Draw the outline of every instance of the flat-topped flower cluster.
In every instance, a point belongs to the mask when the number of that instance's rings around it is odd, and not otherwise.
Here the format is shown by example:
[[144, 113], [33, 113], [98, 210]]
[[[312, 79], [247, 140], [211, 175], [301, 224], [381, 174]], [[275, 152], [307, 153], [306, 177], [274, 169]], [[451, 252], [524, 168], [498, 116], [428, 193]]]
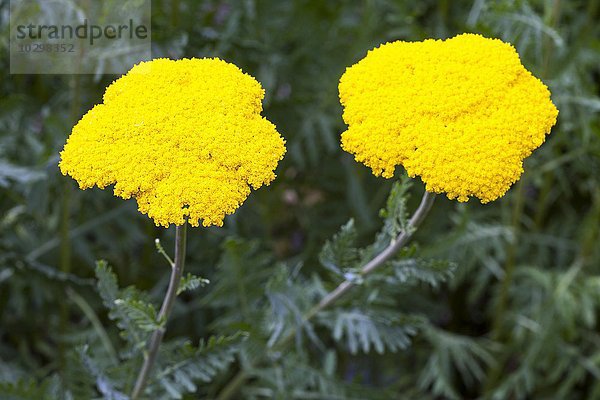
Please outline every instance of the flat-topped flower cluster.
[[463, 34], [447, 40], [427, 40], [420, 42], [390, 42], [370, 51], [366, 57], [346, 70], [339, 83], [340, 100], [344, 108], [343, 118], [349, 127], [342, 135], [342, 147], [371, 169], [376, 176], [392, 177], [397, 166], [403, 166], [410, 176], [420, 176], [429, 192], [446, 193], [449, 198], [465, 202], [473, 195], [485, 203], [500, 198], [523, 173], [522, 160], [544, 142], [546, 135], [555, 123], [558, 112], [550, 99], [550, 93], [545, 85], [524, 68], [515, 49], [507, 43], [473, 34]]
[[114, 184], [114, 194], [125, 199], [132, 197], [137, 200], [139, 211], [153, 219], [157, 225], [183, 224], [187, 217], [191, 225], [222, 225], [225, 215], [233, 213], [247, 197], [251, 190], [269, 184], [275, 177], [274, 171], [285, 152], [285, 143], [273, 124], [261, 116], [264, 90], [257, 81], [234, 65], [218, 59], [187, 59], [179, 60], [157, 59], [139, 64], [107, 88], [102, 103], [90, 110], [74, 128], [61, 154], [60, 168], [63, 174], [72, 176], [82, 189], [97, 186], [101, 188]]

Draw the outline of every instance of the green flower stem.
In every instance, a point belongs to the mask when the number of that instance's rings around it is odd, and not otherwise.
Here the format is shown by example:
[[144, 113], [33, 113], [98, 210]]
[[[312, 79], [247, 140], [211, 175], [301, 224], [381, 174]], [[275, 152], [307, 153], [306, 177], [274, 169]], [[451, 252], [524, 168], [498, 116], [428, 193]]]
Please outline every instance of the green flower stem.
[[155, 362], [158, 351], [166, 330], [166, 322], [171, 312], [184, 269], [186, 246], [187, 221], [182, 226], [176, 226], [175, 258], [173, 263], [169, 285], [158, 316], [157, 320], [165, 325], [153, 332], [149, 343], [147, 352], [144, 356], [144, 362], [138, 376], [133, 390], [131, 396], [131, 400], [136, 400], [142, 394], [148, 379], [149, 374]]
[[[403, 231], [380, 253], [376, 256], [363, 267], [360, 272], [361, 277], [367, 276], [381, 266], [406, 245], [414, 233], [418, 228], [432, 207], [435, 198], [435, 194], [425, 191], [424, 195], [418, 208], [408, 222], [407, 229]], [[322, 298], [320, 302], [305, 314], [303, 318], [303, 322], [307, 322], [316, 316], [320, 312], [329, 307], [342, 297], [356, 285], [356, 281], [347, 279]], [[244, 370], [240, 370], [220, 393], [216, 400], [228, 400], [234, 397], [249, 375]], [[292, 341], [296, 334], [296, 329], [293, 328], [290, 333], [273, 348], [279, 351], [286, 346]]]

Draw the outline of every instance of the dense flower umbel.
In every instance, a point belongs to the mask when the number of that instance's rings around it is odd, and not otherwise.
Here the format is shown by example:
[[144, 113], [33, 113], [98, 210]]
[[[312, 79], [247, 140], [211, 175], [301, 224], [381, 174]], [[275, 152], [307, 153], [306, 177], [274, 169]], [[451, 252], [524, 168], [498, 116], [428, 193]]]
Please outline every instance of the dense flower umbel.
[[394, 42], [385, 44], [369, 52], [365, 58], [346, 70], [339, 83], [340, 100], [344, 108], [343, 118], [349, 127], [342, 135], [342, 148], [355, 155], [356, 160], [370, 167], [377, 176], [392, 177], [396, 166], [402, 165], [410, 176], [421, 176], [428, 191], [447, 194], [448, 198], [466, 202], [471, 195], [485, 203], [501, 197], [523, 172], [522, 160], [545, 141], [545, 136], [556, 122], [558, 111], [551, 101], [547, 87], [523, 67], [514, 47], [497, 39], [489, 39], [473, 34], [463, 34], [447, 40], [426, 40], [422, 42]]
[[125, 199], [133, 197], [137, 200], [139, 211], [149, 216], [158, 225], [183, 224], [186, 215], [193, 226], [197, 226], [201, 218], [203, 226], [222, 225], [224, 216], [233, 213], [249, 195], [251, 187], [255, 189], [268, 184], [275, 178], [274, 170], [285, 153], [285, 143], [273, 124], [261, 116], [264, 91], [259, 83], [234, 65], [218, 59], [187, 59], [179, 60], [157, 59], [139, 64], [107, 88], [103, 103], [95, 106], [75, 126], [61, 154], [60, 168], [63, 174], [72, 176], [83, 190], [96, 185], [101, 188], [114, 184], [114, 194]]

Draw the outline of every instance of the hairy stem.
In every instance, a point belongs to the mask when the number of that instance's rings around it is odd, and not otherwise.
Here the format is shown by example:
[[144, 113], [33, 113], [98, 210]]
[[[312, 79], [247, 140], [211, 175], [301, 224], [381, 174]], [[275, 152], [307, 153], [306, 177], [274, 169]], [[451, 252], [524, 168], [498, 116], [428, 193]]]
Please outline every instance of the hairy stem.
[[176, 226], [175, 258], [173, 263], [169, 285], [157, 319], [165, 325], [153, 332], [146, 352], [144, 358], [144, 362], [138, 376], [133, 390], [131, 396], [131, 400], [136, 400], [142, 394], [148, 379], [149, 374], [155, 362], [158, 351], [166, 330], [166, 322], [171, 312], [183, 272], [186, 248], [186, 241], [187, 221], [181, 226]]
[[[384, 250], [363, 266], [360, 272], [360, 276], [367, 276], [381, 266], [406, 245], [414, 233], [418, 228], [432, 207], [435, 198], [435, 194], [425, 191], [424, 195], [418, 208], [410, 219], [406, 230], [401, 232]], [[334, 290], [330, 292], [316, 305], [304, 315], [303, 320], [305, 322], [309, 321], [320, 312], [329, 307], [342, 297], [356, 285], [356, 281], [347, 279], [338, 285]], [[244, 370], [240, 370], [220, 393], [216, 400], [228, 400], [234, 397], [239, 389], [244, 383], [248, 376]], [[281, 349], [290, 343], [297, 333], [295, 327], [290, 333], [275, 346], [276, 349]]]

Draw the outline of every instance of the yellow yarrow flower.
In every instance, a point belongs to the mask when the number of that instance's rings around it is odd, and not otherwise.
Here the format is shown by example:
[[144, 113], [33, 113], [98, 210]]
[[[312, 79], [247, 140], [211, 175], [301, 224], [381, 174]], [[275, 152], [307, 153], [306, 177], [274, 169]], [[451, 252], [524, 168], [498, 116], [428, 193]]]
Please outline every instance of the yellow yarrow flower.
[[138, 64], [107, 88], [101, 104], [95, 106], [76, 124], [61, 153], [60, 172], [74, 178], [82, 189], [97, 186], [101, 188], [114, 184], [114, 194], [125, 199], [132, 197], [137, 200], [139, 211], [150, 216], [158, 226], [182, 225], [188, 217], [191, 225], [198, 226], [200, 219], [204, 226], [222, 225], [225, 215], [233, 213], [249, 195], [251, 188], [256, 189], [271, 182], [275, 177], [274, 170], [285, 153], [285, 142], [272, 123], [261, 116], [264, 91], [259, 82], [233, 65], [217, 58], [177, 60], [159, 59]]
[[340, 100], [344, 108], [343, 117], [348, 126], [341, 139], [343, 149], [355, 155], [355, 159], [371, 168], [375, 176], [393, 177], [396, 166], [402, 165], [411, 177], [420, 176], [429, 192], [447, 193], [448, 198], [466, 202], [473, 195], [485, 203], [503, 196], [512, 184], [518, 180], [523, 171], [522, 162], [536, 148], [540, 146], [556, 121], [558, 111], [551, 101], [548, 88], [524, 68], [515, 49], [508, 43], [474, 34], [463, 34], [447, 40], [427, 40], [420, 42], [390, 42], [370, 51], [365, 58], [346, 70], [339, 83]]

